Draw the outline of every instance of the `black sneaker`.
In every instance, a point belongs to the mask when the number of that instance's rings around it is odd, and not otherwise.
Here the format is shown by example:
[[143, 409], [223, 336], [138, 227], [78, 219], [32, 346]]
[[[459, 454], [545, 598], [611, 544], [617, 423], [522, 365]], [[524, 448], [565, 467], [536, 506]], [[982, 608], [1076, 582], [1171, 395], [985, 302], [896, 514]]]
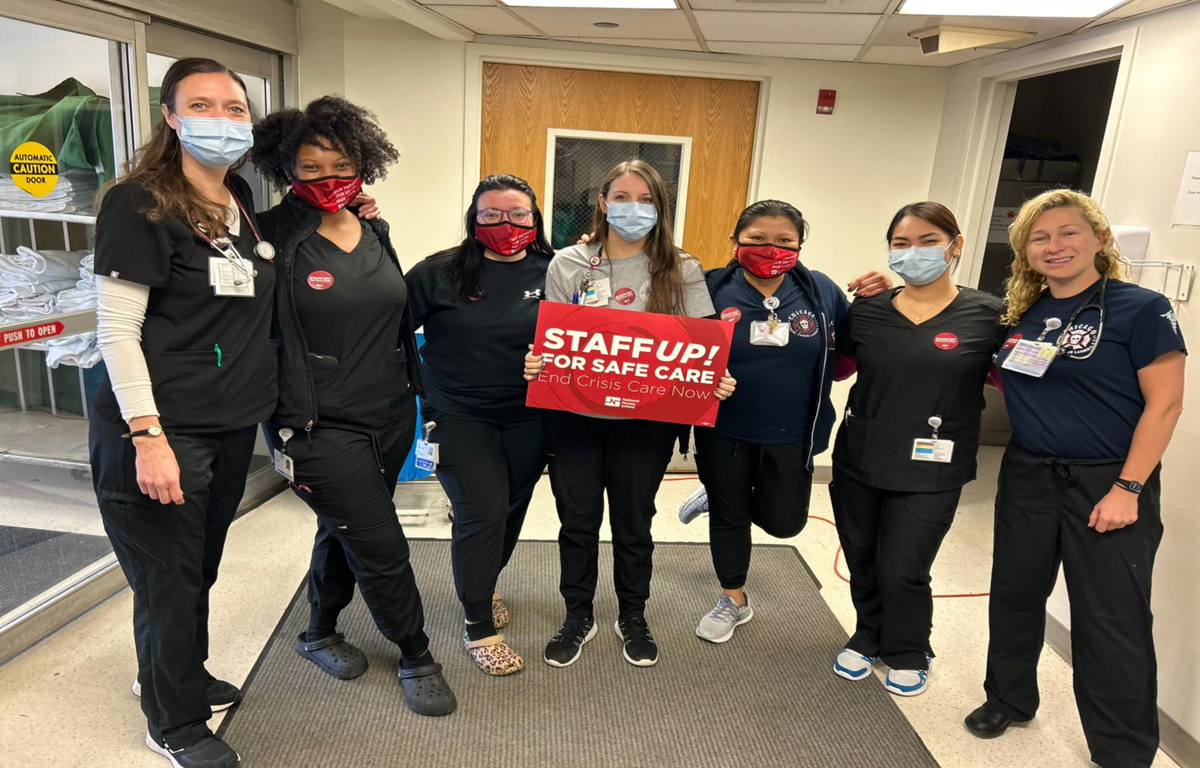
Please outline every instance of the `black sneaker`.
[[147, 732], [146, 745], [150, 750], [167, 758], [175, 768], [232, 768], [239, 763], [240, 757], [229, 745], [214, 735], [204, 737], [186, 747], [177, 750], [158, 744]]
[[[218, 679], [206, 673], [206, 697], [211, 709], [214, 713], [226, 710], [242, 701], [242, 691], [232, 684]], [[131, 690], [135, 696], [140, 697], [142, 688], [139, 681], [134, 680]]]
[[658, 650], [657, 645], [649, 630], [646, 620], [642, 617], [620, 617], [613, 627], [623, 642], [623, 657], [631, 664], [642, 667], [654, 666], [658, 660]]
[[552, 638], [545, 648], [544, 659], [547, 664], [557, 667], [566, 667], [578, 660], [583, 645], [594, 637], [597, 632], [595, 622], [591, 617], [585, 620], [567, 619], [559, 630]]

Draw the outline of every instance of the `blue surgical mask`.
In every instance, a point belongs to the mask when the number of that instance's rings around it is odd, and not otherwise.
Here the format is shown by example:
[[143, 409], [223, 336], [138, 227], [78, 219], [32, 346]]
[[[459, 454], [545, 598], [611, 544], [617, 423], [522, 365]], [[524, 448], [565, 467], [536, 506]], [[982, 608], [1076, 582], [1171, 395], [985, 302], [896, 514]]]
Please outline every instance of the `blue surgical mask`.
[[627, 241], [636, 241], [646, 236], [655, 226], [658, 220], [657, 211], [654, 205], [649, 203], [627, 202], [608, 202], [607, 221], [621, 238]]
[[945, 257], [948, 246], [934, 246], [930, 247], [913, 247], [906, 249], [889, 251], [889, 267], [909, 285], [924, 285], [932, 282], [941, 276], [950, 266]]
[[212, 168], [221, 169], [230, 167], [243, 157], [253, 144], [253, 128], [251, 123], [233, 120], [228, 118], [202, 118], [177, 116], [180, 126], [177, 132], [183, 146], [199, 163]]

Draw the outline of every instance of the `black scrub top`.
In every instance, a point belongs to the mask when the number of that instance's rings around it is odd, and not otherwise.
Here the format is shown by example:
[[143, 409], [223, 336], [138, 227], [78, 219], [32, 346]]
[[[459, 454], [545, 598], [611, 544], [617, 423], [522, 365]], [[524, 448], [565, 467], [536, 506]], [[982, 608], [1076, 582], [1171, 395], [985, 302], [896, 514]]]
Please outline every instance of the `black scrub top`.
[[[857, 379], [850, 392], [845, 417], [838, 431], [832, 460], [841, 470], [865, 485], [900, 492], [936, 492], [958, 488], [974, 479], [986, 380], [995, 354], [1003, 343], [1006, 329], [999, 324], [1004, 304], [992, 295], [964, 287], [945, 309], [917, 326], [894, 307], [893, 300], [902, 288], [853, 302], [838, 341], [838, 351], [857, 359]], [[914, 439], [930, 439], [934, 431], [927, 421], [934, 416], [942, 418], [937, 437], [955, 442], [950, 464], [913, 460]]]
[[294, 275], [294, 295], [316, 389], [319, 421], [341, 422], [373, 428], [393, 424], [408, 406], [406, 365], [400, 339], [407, 295], [404, 279], [372, 228], [361, 221], [362, 237], [349, 254], [316, 232], [297, 245]]
[[789, 328], [788, 345], [781, 347], [750, 344], [751, 323], [767, 320], [769, 314], [763, 303], [765, 296], [746, 281], [744, 270], [739, 268], [730, 279], [721, 283], [712, 293], [712, 302], [720, 318], [736, 323], [727, 367], [737, 382], [737, 395], [722, 402], [713, 429], [715, 433], [734, 439], [761, 444], [781, 444], [801, 442], [808, 439], [814, 403], [813, 390], [818, 384], [819, 368], [827, 349], [816, 307], [804, 296], [795, 278], [789, 272], [774, 295], [780, 302], [775, 314]]
[[523, 360], [535, 336], [539, 308], [545, 294], [546, 272], [551, 257], [529, 251], [523, 259], [511, 263], [484, 259], [478, 281], [481, 294], [477, 299], [462, 299], [448, 273], [450, 257], [437, 254], [418, 263], [407, 273], [414, 323], [424, 327], [425, 344], [420, 348], [425, 365], [426, 399], [432, 408], [449, 414], [502, 419], [531, 417], [525, 405], [528, 384], [523, 377]]
[[[1162, 294], [1119, 280], [1109, 279], [1104, 295], [1105, 319], [1101, 330], [1099, 309], [1099, 281], [1074, 297], [1055, 299], [1047, 290], [1037, 299], [1013, 329], [997, 361], [1011, 423], [1013, 441], [1032, 452], [1074, 460], [1121, 460], [1127, 457], [1135, 429], [1145, 407], [1137, 373], [1164, 354], [1186, 348], [1174, 310]], [[1001, 368], [1011, 348], [1021, 339], [1036, 340], [1045, 328], [1046, 318], [1058, 318], [1063, 327], [1047, 333], [1044, 341], [1056, 342], [1074, 312], [1088, 305], [1071, 323], [1061, 353], [1040, 378]]]
[[[96, 225], [95, 274], [147, 285], [151, 290], [141, 339], [161, 423], [169, 431], [179, 433], [221, 432], [258, 424], [272, 415], [277, 399], [278, 340], [271, 337], [275, 290], [274, 264], [255, 255], [253, 197], [247, 183], [233, 174], [229, 184], [247, 212], [241, 215], [240, 236], [231, 236], [238, 251], [256, 270], [254, 297], [216, 296], [209, 280], [209, 258], [222, 256], [176, 214], [154, 223], [144, 213], [154, 204], [150, 193], [134, 183], [118, 183], [103, 198]], [[114, 424], [123, 421], [109, 378], [106, 374], [93, 403], [99, 415]]]

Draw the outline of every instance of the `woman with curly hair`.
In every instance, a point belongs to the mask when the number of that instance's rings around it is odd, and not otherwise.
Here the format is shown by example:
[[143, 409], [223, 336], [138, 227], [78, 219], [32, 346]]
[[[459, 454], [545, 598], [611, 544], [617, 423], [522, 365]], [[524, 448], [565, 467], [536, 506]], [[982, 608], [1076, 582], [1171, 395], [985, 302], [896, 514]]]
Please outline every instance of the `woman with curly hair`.
[[1062, 564], [1070, 597], [1072, 650], [1077, 705], [1093, 762], [1105, 767], [1150, 766], [1157, 750], [1156, 665], [1152, 631], [1151, 574], [1163, 530], [1160, 515], [1160, 464], [1182, 409], [1186, 348], [1172, 307], [1164, 296], [1121, 280], [1123, 269], [1110, 225], [1093, 199], [1079, 192], [1054, 189], [1025, 203], [1010, 230], [1013, 258], [1004, 323], [1013, 329], [998, 358], [1013, 433], [999, 473], [989, 611], [990, 639], [985, 687], [987, 702], [966, 717], [966, 728], [981, 739], [999, 736], [1012, 721], [1031, 721], [1038, 708], [1037, 664], [1043, 644], [1046, 602]]
[[319, 518], [307, 587], [311, 609], [309, 628], [296, 639], [295, 651], [338, 679], [352, 679], [367, 671], [367, 657], [336, 630], [338, 614], [351, 602], [356, 582], [380, 631], [400, 648], [399, 674], [406, 705], [419, 715], [449, 715], [457, 702], [428, 649], [422, 605], [393, 498], [400, 470], [414, 440], [416, 391], [422, 387], [405, 278], [383, 219], [362, 221], [346, 207], [366, 185], [382, 179], [399, 155], [371, 113], [338, 97], [326, 95], [301, 110], [285, 110], [269, 116], [255, 128], [254, 164], [277, 188], [291, 190], [280, 204], [259, 218], [265, 235], [278, 245], [277, 320], [280, 336], [279, 401], [266, 429], [276, 455], [276, 467]]

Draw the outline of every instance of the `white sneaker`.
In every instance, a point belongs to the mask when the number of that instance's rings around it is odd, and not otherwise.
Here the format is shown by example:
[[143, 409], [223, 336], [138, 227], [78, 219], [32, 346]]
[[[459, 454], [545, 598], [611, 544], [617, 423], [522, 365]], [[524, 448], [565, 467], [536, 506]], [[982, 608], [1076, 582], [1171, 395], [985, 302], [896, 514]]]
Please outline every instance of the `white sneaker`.
[[724, 643], [731, 639], [737, 627], [747, 623], [753, 618], [753, 609], [748, 603], [744, 606], [739, 606], [729, 595], [722, 595], [714, 609], [699, 622], [696, 631], [697, 636], [712, 643]]
[[922, 694], [928, 687], [929, 670], [897, 670], [893, 669], [888, 672], [885, 686], [888, 691], [896, 695], [910, 697]]
[[845, 647], [836, 657], [834, 667], [835, 674], [849, 680], [856, 681], [868, 676], [874, 664], [878, 661], [878, 657], [871, 657], [865, 656]]
[[688, 524], [701, 515], [709, 513], [709, 506], [706, 488], [702, 485], [688, 497], [680, 506], [678, 516], [681, 523]]

